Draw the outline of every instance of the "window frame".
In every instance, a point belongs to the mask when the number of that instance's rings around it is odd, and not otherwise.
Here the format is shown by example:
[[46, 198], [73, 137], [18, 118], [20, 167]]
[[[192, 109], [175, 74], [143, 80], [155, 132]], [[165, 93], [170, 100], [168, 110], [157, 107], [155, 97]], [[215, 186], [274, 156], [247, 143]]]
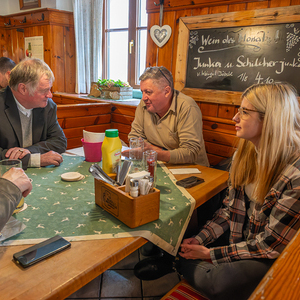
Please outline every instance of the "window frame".
[[[108, 20], [107, 7], [107, 0], [103, 0], [103, 12], [104, 10], [103, 19], [103, 27], [102, 60], [102, 78], [107, 78], [108, 70], [108, 60], [107, 43], [108, 45], [107, 34], [109, 32], [115, 32], [128, 31], [128, 45], [127, 43], [128, 51], [128, 62], [127, 75], [129, 84], [134, 88], [139, 88], [138, 79], [138, 54], [137, 47], [139, 44], [139, 30], [147, 30], [147, 26], [138, 26], [137, 20], [138, 22], [139, 4], [139, 0], [129, 0], [129, 13], [128, 28], [121, 28], [107, 29]], [[131, 55], [129, 52], [130, 43], [132, 40], [134, 44], [131, 50]], [[114, 79], [113, 77], [109, 79]]]

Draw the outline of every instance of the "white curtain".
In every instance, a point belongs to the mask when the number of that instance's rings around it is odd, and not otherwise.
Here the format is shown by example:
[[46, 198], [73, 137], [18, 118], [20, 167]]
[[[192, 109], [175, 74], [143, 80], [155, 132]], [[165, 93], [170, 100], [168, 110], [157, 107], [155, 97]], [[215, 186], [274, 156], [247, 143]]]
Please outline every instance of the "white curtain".
[[89, 93], [91, 85], [91, 82], [96, 82], [102, 73], [102, 29], [103, 7], [103, 0], [72, 0], [73, 6], [76, 48], [76, 87], [75, 89], [76, 93]]

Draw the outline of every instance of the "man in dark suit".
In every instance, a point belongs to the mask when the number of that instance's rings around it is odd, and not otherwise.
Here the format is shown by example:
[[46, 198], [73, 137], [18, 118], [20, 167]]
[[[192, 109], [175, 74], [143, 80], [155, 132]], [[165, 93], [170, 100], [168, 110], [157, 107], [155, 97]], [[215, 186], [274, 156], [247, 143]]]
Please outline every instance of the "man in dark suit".
[[51, 98], [52, 97], [51, 88], [54, 80], [54, 76], [48, 65], [39, 59], [34, 58], [22, 60], [12, 71], [10, 75], [9, 86], [0, 91], [0, 151], [1, 159], [9, 158], [12, 159], [21, 159], [24, 170], [29, 166], [34, 167], [53, 165], [58, 166], [63, 160], [60, 154], [66, 150], [67, 140], [58, 122], [56, 113], [57, 109], [56, 105]]

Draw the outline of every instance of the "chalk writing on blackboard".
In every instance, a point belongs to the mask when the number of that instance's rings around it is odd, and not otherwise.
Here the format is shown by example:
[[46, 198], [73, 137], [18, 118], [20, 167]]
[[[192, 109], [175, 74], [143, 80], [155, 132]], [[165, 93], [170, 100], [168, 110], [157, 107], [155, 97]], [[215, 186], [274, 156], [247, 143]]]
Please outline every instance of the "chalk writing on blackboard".
[[300, 93], [300, 23], [292, 23], [290, 24], [278, 24], [272, 25], [239, 27], [210, 29], [200, 29], [190, 31], [187, 67], [186, 87], [238, 91], [242, 91], [252, 84], [257, 83], [288, 82], [296, 87]]

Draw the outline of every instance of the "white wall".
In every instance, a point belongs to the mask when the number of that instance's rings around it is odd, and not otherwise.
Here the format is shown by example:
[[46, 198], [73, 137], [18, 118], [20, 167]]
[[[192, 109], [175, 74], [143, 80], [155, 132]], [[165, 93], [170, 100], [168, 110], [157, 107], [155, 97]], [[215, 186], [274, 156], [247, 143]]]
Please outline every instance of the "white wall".
[[[0, 7], [1, 7], [0, 11], [0, 15], [2, 16], [19, 13], [22, 12], [31, 11], [29, 10], [20, 10], [19, 0], [0, 0]], [[73, 11], [72, 0], [41, 0], [41, 8], [52, 8], [56, 9], [69, 11]]]

